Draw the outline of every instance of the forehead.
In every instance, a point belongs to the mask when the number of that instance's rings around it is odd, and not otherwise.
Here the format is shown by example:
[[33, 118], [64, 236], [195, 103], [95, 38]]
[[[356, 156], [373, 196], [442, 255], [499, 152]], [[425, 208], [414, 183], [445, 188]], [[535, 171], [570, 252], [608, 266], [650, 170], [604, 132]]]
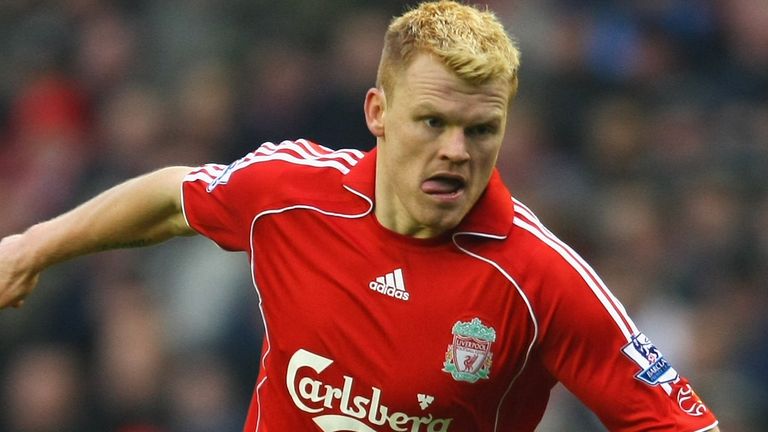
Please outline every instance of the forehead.
[[474, 84], [462, 79], [449, 69], [441, 62], [429, 54], [418, 54], [407, 67], [398, 74], [393, 87], [395, 103], [408, 107], [415, 107], [427, 105], [446, 110], [455, 109], [463, 112], [472, 111], [479, 111], [489, 114], [506, 115], [510, 95], [508, 82], [500, 79], [492, 80], [479, 84]]

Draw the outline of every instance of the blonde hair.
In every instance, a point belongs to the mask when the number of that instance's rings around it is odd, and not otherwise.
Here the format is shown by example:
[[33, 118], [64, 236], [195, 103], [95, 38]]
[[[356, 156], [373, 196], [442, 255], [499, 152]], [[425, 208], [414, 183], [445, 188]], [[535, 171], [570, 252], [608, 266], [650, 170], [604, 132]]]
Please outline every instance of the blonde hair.
[[387, 92], [391, 93], [397, 74], [407, 68], [417, 53], [428, 53], [434, 56], [462, 79], [470, 83], [479, 85], [493, 79], [506, 80], [510, 86], [510, 102], [517, 92], [519, 61], [520, 54], [517, 47], [493, 12], [452, 1], [441, 0], [422, 3], [415, 8], [392, 20], [387, 30], [377, 76], [377, 86]]

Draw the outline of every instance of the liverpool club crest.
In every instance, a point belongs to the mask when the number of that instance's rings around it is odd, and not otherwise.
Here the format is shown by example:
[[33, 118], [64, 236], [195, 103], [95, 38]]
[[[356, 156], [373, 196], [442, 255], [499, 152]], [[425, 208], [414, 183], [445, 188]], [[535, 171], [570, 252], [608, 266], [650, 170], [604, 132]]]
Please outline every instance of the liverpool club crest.
[[494, 329], [484, 325], [479, 318], [474, 318], [468, 322], [456, 322], [452, 329], [453, 341], [448, 347], [445, 358], [443, 371], [450, 373], [455, 380], [474, 383], [481, 379], [488, 379], [492, 361], [491, 345], [496, 340], [496, 333]]

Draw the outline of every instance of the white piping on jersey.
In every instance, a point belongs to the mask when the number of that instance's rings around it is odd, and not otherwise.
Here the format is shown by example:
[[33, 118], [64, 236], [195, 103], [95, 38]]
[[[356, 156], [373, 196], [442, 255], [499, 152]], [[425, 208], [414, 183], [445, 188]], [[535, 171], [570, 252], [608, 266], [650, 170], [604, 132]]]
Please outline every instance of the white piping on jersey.
[[[219, 174], [225, 170], [227, 166], [219, 164], [207, 164], [187, 174], [184, 179], [186, 181], [193, 181], [200, 180], [205, 182], [209, 184], [215, 181]], [[213, 173], [209, 171], [214, 171]]]
[[180, 203], [182, 215], [186, 224], [189, 228], [194, 230], [188, 220], [185, 208], [184, 184], [185, 183], [187, 178], [190, 174], [187, 174], [184, 179], [179, 185]]
[[503, 240], [508, 237], [476, 232], [457, 232], [452, 235], [452, 240], [454, 244], [459, 250], [468, 255], [491, 265], [513, 284], [516, 290], [525, 303], [534, 327], [534, 333], [525, 355], [523, 362], [519, 370], [514, 376], [510, 382], [506, 390], [500, 399], [497, 406], [494, 427], [494, 431], [498, 431], [500, 414], [502, 406], [512, 387], [524, 370], [537, 340], [539, 328], [537, 319], [529, 300], [515, 279], [493, 260], [472, 252], [465, 248], [459, 245], [457, 237], [463, 235], [469, 235], [497, 240]]
[[[323, 154], [304, 140], [297, 141], [283, 141], [279, 145], [269, 142], [263, 143], [255, 150], [236, 162], [236, 166], [231, 169], [232, 173], [255, 163], [280, 160], [298, 165], [311, 166], [321, 168], [333, 168], [346, 175], [350, 170], [364, 154], [356, 150], [335, 151], [316, 145], [329, 153]], [[209, 184], [215, 181], [219, 174], [228, 167], [222, 164], [207, 164], [185, 176], [185, 181], [201, 180]], [[289, 152], [294, 151], [296, 155]]]
[[541, 223], [535, 215], [521, 203], [513, 198], [515, 211], [529, 220], [527, 221], [515, 216], [514, 225], [524, 229], [538, 238], [562, 256], [579, 274], [584, 280], [612, 318], [621, 331], [628, 343], [633, 336], [640, 332], [626, 312], [624, 307], [605, 285], [593, 269], [572, 249], [560, 240], [545, 227]]
[[[267, 149], [271, 151], [276, 151], [283, 148], [289, 148], [310, 159], [321, 158], [339, 158], [343, 159], [352, 166], [356, 165], [357, 161], [363, 158], [364, 154], [357, 150], [351, 149], [333, 150], [318, 144], [312, 146], [306, 139], [299, 139], [295, 141], [286, 140], [277, 145], [268, 141], [259, 147]], [[319, 152], [315, 146], [326, 152], [324, 153]]]
[[335, 168], [343, 174], [347, 174], [350, 170], [347, 166], [334, 160], [321, 160], [320, 158], [304, 159], [285, 153], [276, 152], [271, 154], [256, 153], [252, 156], [249, 155], [238, 168], [243, 168], [258, 162], [280, 160], [299, 165], [318, 167], [326, 167]]
[[[364, 199], [370, 207], [362, 213], [354, 214], [346, 214], [327, 211], [310, 205], [295, 205], [262, 211], [252, 219], [250, 230], [250, 256], [253, 257], [255, 253], [254, 236], [254, 230], [257, 220], [263, 216], [278, 214], [288, 211], [295, 210], [309, 210], [317, 212], [327, 216], [338, 217], [349, 219], [355, 219], [365, 217], [373, 210], [374, 204], [372, 200], [368, 196], [345, 185], [342, 185], [346, 190]], [[262, 355], [261, 362], [262, 370], [266, 371], [266, 360], [271, 350], [271, 344], [269, 335], [269, 331], [265, 317], [262, 301], [262, 296], [256, 280], [254, 261], [252, 258], [250, 265], [252, 282], [259, 298], [258, 304], [261, 314], [264, 327], [264, 335], [267, 347]], [[262, 413], [260, 402], [260, 391], [261, 387], [266, 381], [268, 377], [265, 371], [264, 377], [256, 387], [256, 401], [258, 408], [258, 415], [254, 432], [258, 432]]]
[[[359, 152], [350, 154], [350, 152], [340, 151], [335, 152], [324, 147], [317, 145], [330, 153], [325, 154], [320, 153], [305, 140], [298, 140], [296, 141], [283, 141], [279, 145], [269, 142], [263, 143], [260, 147], [250, 154], [245, 157], [242, 166], [244, 167], [256, 162], [264, 160], [281, 160], [298, 164], [319, 167], [332, 167], [337, 169], [344, 174], [348, 173], [350, 168], [346, 165], [338, 160], [341, 159], [350, 166], [354, 166], [358, 162], [355, 158], [360, 159], [363, 155]], [[288, 153], [282, 153], [286, 150], [292, 150], [302, 157], [297, 157]]]

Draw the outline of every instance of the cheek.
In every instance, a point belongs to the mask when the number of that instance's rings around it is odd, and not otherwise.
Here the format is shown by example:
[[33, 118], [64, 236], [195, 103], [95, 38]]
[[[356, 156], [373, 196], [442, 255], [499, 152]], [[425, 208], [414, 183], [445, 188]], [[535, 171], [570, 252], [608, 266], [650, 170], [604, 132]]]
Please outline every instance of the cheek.
[[428, 153], [429, 147], [427, 143], [412, 131], [402, 130], [398, 137], [397, 141], [389, 143], [393, 148], [389, 149], [393, 152], [393, 160], [397, 168], [411, 170], [413, 170], [426, 159], [428, 158]]
[[479, 151], [472, 155], [472, 159], [475, 163], [477, 169], [483, 172], [490, 172], [496, 164], [500, 149], [500, 145], [494, 144], [490, 144], [480, 148]]
[[384, 167], [389, 178], [389, 182], [398, 185], [399, 187], [412, 182], [414, 177], [418, 176], [417, 169], [417, 157], [409, 146], [402, 140], [397, 142], [387, 142], [388, 148], [384, 149], [386, 151], [379, 153], [379, 157], [385, 160]]
[[484, 189], [487, 181], [490, 177], [495, 167], [498, 156], [498, 148], [493, 148], [485, 152], [481, 152], [473, 156], [472, 155], [473, 169], [473, 174], [483, 181], [475, 183], [475, 187], [479, 189]]

